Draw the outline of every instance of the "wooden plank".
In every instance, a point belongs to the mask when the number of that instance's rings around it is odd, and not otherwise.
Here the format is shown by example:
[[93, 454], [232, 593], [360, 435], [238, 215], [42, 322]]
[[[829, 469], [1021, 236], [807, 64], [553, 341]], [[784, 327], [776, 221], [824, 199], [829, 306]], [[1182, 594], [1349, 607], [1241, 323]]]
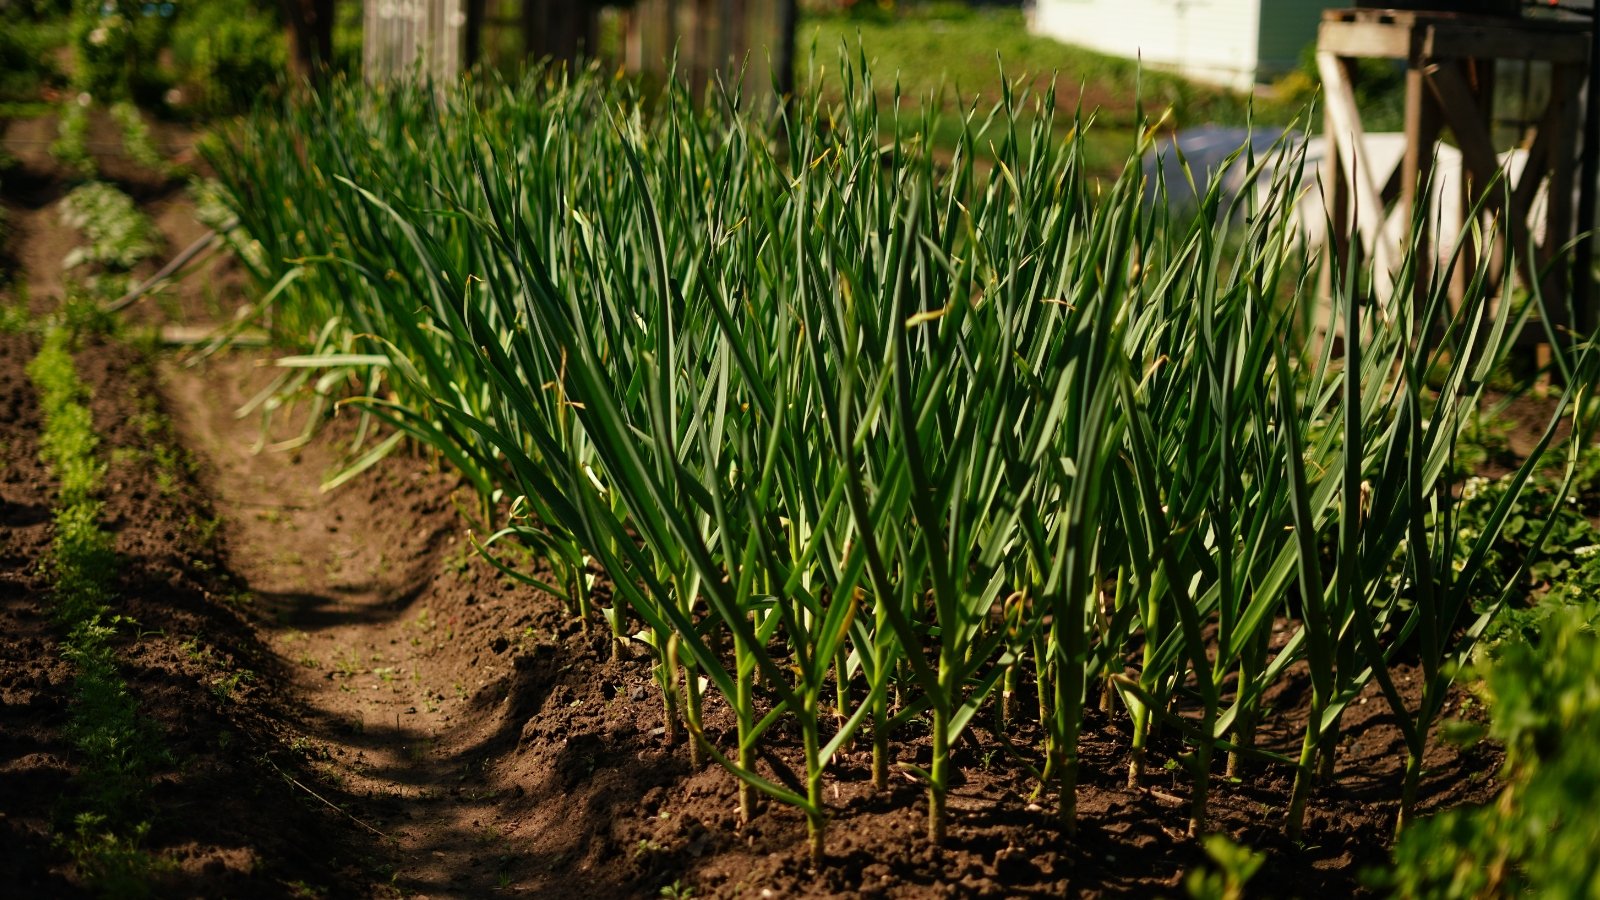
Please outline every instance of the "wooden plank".
[[[1455, 135], [1462, 155], [1464, 175], [1468, 170], [1487, 191], [1485, 206], [1499, 217], [1510, 231], [1516, 267], [1529, 285], [1534, 284], [1533, 271], [1526, 250], [1530, 244], [1525, 211], [1509, 208], [1507, 185], [1494, 181], [1501, 173], [1501, 166], [1470, 90], [1461, 74], [1458, 62], [1446, 62], [1430, 65], [1424, 70], [1430, 87], [1438, 98], [1445, 121]], [[1492, 279], [1496, 286], [1504, 273]]]
[[1370, 22], [1352, 22], [1324, 21], [1319, 29], [1318, 50], [1345, 57], [1411, 59], [1415, 48], [1412, 29], [1399, 25]]
[[1365, 148], [1365, 138], [1356, 101], [1344, 62], [1334, 54], [1319, 50], [1316, 55], [1325, 93], [1325, 107], [1332, 124], [1342, 170], [1350, 185], [1356, 201], [1355, 219], [1356, 229], [1373, 258], [1380, 296], [1386, 296], [1393, 288], [1394, 253], [1385, 234], [1385, 209], [1370, 169], [1361, 158], [1361, 148]]
[[1371, 23], [1409, 27], [1420, 21], [1441, 15], [1449, 16], [1454, 14], [1412, 10], [1373, 8], [1339, 8], [1324, 10], [1323, 15], [1324, 22], [1359, 23]]
[[1432, 209], [1428, 199], [1432, 190], [1431, 178], [1435, 150], [1439, 135], [1439, 117], [1436, 105], [1427, 89], [1423, 72], [1415, 66], [1408, 66], [1406, 74], [1405, 121], [1406, 149], [1399, 167], [1402, 219], [1408, 232], [1417, 235], [1412, 249], [1415, 274], [1412, 292], [1416, 310], [1425, 307], [1437, 257], [1433, 235]]
[[1539, 126], [1533, 129], [1533, 140], [1527, 149], [1526, 160], [1512, 195], [1512, 207], [1526, 212], [1530, 209], [1540, 183], [1548, 171], [1550, 156], [1548, 148], [1549, 136], [1556, 125], [1551, 119], [1553, 113], [1559, 112], [1553, 103], [1548, 105]]
[[1568, 333], [1571, 323], [1569, 319], [1566, 286], [1570, 268], [1559, 264], [1561, 256], [1572, 237], [1574, 180], [1576, 160], [1573, 153], [1584, 74], [1575, 66], [1552, 66], [1550, 106], [1547, 112], [1547, 129], [1550, 133], [1548, 159], [1549, 179], [1546, 197], [1545, 232], [1540, 261], [1545, 268], [1541, 287], [1551, 324], [1560, 333]]
[[161, 344], [169, 346], [190, 346], [225, 341], [235, 346], [252, 347], [264, 347], [270, 343], [269, 336], [264, 332], [257, 329], [245, 329], [228, 336], [228, 327], [202, 326], [170, 324], [161, 326], [158, 333], [158, 340]]

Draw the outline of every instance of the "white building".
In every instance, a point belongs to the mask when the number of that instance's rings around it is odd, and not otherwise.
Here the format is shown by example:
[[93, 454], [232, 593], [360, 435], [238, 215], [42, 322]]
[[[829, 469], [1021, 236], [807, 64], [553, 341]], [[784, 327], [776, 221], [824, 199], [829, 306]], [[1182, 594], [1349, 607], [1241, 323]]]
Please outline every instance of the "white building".
[[1322, 9], [1350, 4], [1326, 0], [1036, 0], [1031, 26], [1035, 32], [1112, 55], [1136, 58], [1151, 66], [1174, 70], [1194, 79], [1247, 91], [1258, 82], [1270, 81], [1295, 67], [1302, 49], [1315, 40]]

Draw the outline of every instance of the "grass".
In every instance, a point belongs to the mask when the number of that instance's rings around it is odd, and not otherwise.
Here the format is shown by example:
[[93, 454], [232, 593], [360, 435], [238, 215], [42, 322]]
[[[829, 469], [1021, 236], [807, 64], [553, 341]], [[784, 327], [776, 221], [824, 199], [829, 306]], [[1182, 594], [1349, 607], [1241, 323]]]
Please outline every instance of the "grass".
[[[872, 18], [810, 14], [801, 19], [797, 32], [799, 80], [803, 82], [809, 69], [829, 69], [842, 47], [862, 56], [877, 76], [880, 95], [888, 101], [897, 85], [909, 108], [936, 94], [950, 111], [974, 99], [984, 111], [1003, 101], [1007, 83], [1020, 79], [1038, 92], [1054, 80], [1065, 110], [1081, 102], [1096, 122], [1084, 149], [1090, 169], [1113, 178], [1137, 140], [1136, 130], [1145, 112], [1158, 117], [1166, 109], [1173, 111], [1168, 127], [1178, 129], [1209, 124], [1242, 125], [1253, 119], [1256, 123], [1286, 125], [1298, 109], [1278, 105], [1139, 65], [1137, 61], [1111, 56], [1029, 33], [1021, 10], [942, 3], [907, 5], [898, 12]], [[952, 119], [932, 134], [936, 147], [952, 151], [960, 132]], [[1072, 123], [1063, 120], [1057, 136]]]
[[1029, 33], [1020, 10], [940, 4], [929, 7], [914, 6], [886, 21], [837, 16], [807, 16], [800, 24], [796, 40], [802, 55], [813, 48], [817, 66], [836, 61], [841, 45], [855, 55], [859, 47], [884, 92], [897, 82], [903, 95], [914, 102], [945, 87], [993, 106], [1003, 100], [1003, 81], [1022, 77], [1040, 90], [1054, 77], [1065, 108], [1071, 108], [1081, 91], [1091, 112], [1099, 108], [1098, 124], [1124, 129], [1139, 125], [1138, 103], [1155, 112], [1174, 106], [1178, 128], [1211, 123], [1243, 124], [1250, 111], [1250, 97], [1229, 90], [1207, 86], [1157, 70], [1142, 68], [1137, 61], [1111, 56]]

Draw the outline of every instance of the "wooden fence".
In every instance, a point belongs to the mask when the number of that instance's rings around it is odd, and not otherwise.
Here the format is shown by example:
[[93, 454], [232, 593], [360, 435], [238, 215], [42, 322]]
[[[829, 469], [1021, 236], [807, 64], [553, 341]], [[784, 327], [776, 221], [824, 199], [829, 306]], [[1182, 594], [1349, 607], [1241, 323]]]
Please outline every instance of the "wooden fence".
[[465, 0], [363, 0], [363, 62], [365, 78], [375, 82], [418, 73], [442, 81], [456, 78], [464, 68], [465, 31], [467, 23]]
[[[702, 91], [719, 71], [726, 77], [742, 73], [745, 95], [758, 96], [772, 87], [774, 70], [787, 74], [792, 62], [793, 3], [782, 0], [639, 0], [625, 19], [624, 60], [629, 70], [664, 76], [675, 60], [677, 73], [697, 91]], [[780, 92], [788, 92], [789, 79], [780, 80]]]
[[[664, 77], [671, 68], [696, 91], [704, 90], [719, 72], [726, 78], [741, 74], [746, 96], [760, 96], [771, 88], [773, 71], [787, 74], [791, 68], [795, 0], [640, 0], [611, 10], [612, 35], [621, 46], [602, 47], [601, 6], [592, 0], [364, 0], [364, 71], [368, 80], [381, 81], [419, 71], [440, 80], [452, 79], [480, 59], [506, 68], [523, 58], [586, 59], [610, 51], [629, 71]], [[788, 91], [788, 77], [778, 80], [782, 93]]]

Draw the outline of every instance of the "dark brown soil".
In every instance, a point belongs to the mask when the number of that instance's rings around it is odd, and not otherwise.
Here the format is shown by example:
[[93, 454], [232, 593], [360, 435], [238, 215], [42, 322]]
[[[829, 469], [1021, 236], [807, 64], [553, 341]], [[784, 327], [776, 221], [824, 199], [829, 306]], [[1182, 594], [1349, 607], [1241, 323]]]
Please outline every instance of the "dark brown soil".
[[61, 733], [71, 681], [71, 668], [62, 660], [44, 589], [43, 565], [51, 538], [51, 487], [45, 467], [38, 460], [39, 411], [32, 387], [24, 370], [36, 349], [33, 341], [21, 335], [0, 335], [0, 682], [0, 868], [14, 876], [12, 883], [35, 897], [63, 894], [71, 889], [58, 870], [40, 865], [52, 857], [50, 836], [57, 798], [65, 795], [71, 770]]
[[[262, 425], [234, 414], [270, 374], [255, 357], [223, 356], [196, 367], [168, 357], [152, 365], [125, 344], [97, 341], [78, 354], [110, 465], [106, 517], [123, 564], [117, 611], [138, 621], [121, 646], [125, 676], [177, 759], [152, 785], [149, 847], [179, 861], [161, 896], [651, 897], [676, 884], [701, 897], [879, 896], [883, 897], [1182, 896], [1184, 874], [1206, 862], [1198, 841], [1186, 836], [1189, 777], [1165, 768], [1176, 739], [1158, 738], [1144, 786], [1125, 788], [1125, 716], [1095, 712], [1087, 725], [1077, 834], [1063, 834], [1020, 761], [993, 752], [986, 713], [956, 753], [963, 777], [953, 791], [948, 846], [926, 843], [924, 794], [907, 775], [880, 794], [869, 789], [865, 747], [845, 752], [829, 782], [829, 865], [817, 872], [806, 861], [801, 817], [771, 803], [745, 828], [736, 827], [734, 779], [713, 765], [691, 770], [684, 742], [669, 743], [643, 647], [612, 660], [604, 637], [569, 618], [555, 599], [504, 581], [470, 553], [461, 511], [475, 502], [428, 458], [397, 454], [336, 492], [317, 486], [343, 459], [355, 426], [348, 413], [302, 447], [255, 453]], [[27, 337], [0, 337], [0, 555], [0, 862], [27, 896], [69, 896], [77, 890], [52, 835], [61, 829], [59, 798], [72, 796], [73, 760], [60, 735], [70, 685], [38, 571], [49, 544], [51, 489], [36, 458], [37, 408], [22, 368], [34, 348]], [[1375, 691], [1348, 711], [1337, 778], [1317, 792], [1303, 845], [1281, 837], [1290, 771], [1259, 765], [1237, 784], [1216, 777], [1211, 824], [1270, 856], [1251, 893], [1263, 897], [1344, 897], [1362, 894], [1362, 869], [1385, 862], [1404, 754], [1392, 712]], [[1439, 743], [1429, 760], [1424, 809], [1487, 799], [1498, 758], [1488, 749], [1461, 754]], [[770, 733], [765, 767], [777, 779], [795, 767], [795, 737], [779, 728]], [[169, 233], [191, 227], [178, 194], [145, 195]], [[288, 414], [275, 421], [266, 443], [294, 443], [298, 423]], [[201, 288], [190, 282], [175, 294], [177, 309], [202, 310]], [[725, 738], [727, 711], [714, 702], [707, 709], [708, 734]], [[50, 258], [25, 231], [19, 258], [41, 267]], [[1274, 698], [1287, 711], [1304, 703], [1292, 682]], [[901, 749], [905, 762], [923, 762], [928, 748], [910, 740]], [[1010, 735], [1031, 763], [1032, 734]]]

